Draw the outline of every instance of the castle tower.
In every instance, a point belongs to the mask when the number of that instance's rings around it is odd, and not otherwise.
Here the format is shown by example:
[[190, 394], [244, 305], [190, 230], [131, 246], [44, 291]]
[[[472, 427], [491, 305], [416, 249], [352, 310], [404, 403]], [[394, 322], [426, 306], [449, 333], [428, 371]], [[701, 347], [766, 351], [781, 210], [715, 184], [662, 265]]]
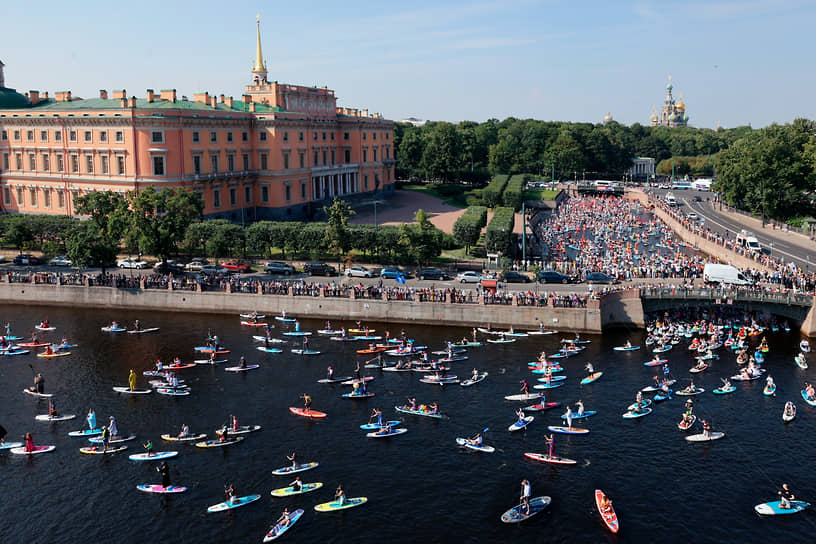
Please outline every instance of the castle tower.
[[267, 81], [267, 68], [263, 59], [260, 32], [260, 15], [257, 15], [256, 53], [256, 57], [252, 68], [253, 80], [254, 83], [263, 83]]

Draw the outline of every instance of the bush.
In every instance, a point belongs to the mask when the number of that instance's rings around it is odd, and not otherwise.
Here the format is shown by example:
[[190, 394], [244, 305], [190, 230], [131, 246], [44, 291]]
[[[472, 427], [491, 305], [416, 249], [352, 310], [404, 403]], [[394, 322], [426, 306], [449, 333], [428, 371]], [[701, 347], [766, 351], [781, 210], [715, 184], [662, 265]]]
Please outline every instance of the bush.
[[504, 190], [508, 180], [508, 175], [499, 174], [494, 177], [482, 193], [483, 200], [485, 205], [492, 208], [498, 206], [501, 202], [501, 196]]
[[448, 184], [441, 184], [435, 187], [437, 192], [441, 196], [453, 196], [461, 194], [465, 191], [464, 187], [460, 185]]

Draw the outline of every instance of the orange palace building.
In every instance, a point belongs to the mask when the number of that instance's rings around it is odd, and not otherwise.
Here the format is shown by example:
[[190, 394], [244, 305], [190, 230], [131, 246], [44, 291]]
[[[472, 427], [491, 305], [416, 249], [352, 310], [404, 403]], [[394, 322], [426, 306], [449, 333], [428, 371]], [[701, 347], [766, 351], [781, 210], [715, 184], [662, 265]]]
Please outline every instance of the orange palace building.
[[136, 191], [147, 186], [189, 188], [197, 192], [205, 202], [204, 216], [239, 222], [309, 218], [335, 196], [351, 199], [367, 193], [392, 194], [394, 179], [393, 123], [365, 110], [337, 107], [334, 90], [269, 82], [261, 48], [259, 23], [252, 84], [246, 86], [241, 100], [199, 92], [190, 100], [172, 89], [155, 92], [149, 88], [143, 98], [128, 97], [125, 90], [100, 91], [98, 99], [73, 98], [70, 91], [55, 92], [53, 96], [33, 90], [24, 95], [6, 87], [0, 61], [0, 205], [4, 213], [73, 214], [72, 203], [77, 196], [93, 191]]

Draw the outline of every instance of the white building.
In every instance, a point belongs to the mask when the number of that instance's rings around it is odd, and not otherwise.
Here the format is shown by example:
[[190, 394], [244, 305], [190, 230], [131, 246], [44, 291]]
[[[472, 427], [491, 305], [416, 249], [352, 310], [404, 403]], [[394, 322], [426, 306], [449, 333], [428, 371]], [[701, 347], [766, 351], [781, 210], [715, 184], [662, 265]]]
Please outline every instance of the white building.
[[626, 172], [632, 180], [651, 178], [655, 173], [656, 162], [654, 158], [644, 157], [636, 157], [632, 159], [632, 167]]

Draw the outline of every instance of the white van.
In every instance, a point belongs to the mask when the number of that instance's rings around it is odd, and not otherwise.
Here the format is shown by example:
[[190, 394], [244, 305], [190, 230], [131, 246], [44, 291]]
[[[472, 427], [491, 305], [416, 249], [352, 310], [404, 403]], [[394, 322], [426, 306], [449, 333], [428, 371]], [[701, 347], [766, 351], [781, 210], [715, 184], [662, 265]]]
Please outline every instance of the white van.
[[736, 237], [736, 244], [741, 247], [743, 247], [753, 252], [761, 252], [762, 249], [760, 244], [756, 237], [754, 237], [753, 233], [743, 229]]
[[717, 284], [722, 283], [734, 285], [752, 285], [753, 282], [747, 278], [734, 266], [712, 263], [705, 263], [703, 273], [703, 280], [707, 283], [713, 283]]
[[666, 194], [665, 199], [666, 203], [671, 207], [673, 207], [677, 206], [677, 202], [675, 196], [670, 192]]

